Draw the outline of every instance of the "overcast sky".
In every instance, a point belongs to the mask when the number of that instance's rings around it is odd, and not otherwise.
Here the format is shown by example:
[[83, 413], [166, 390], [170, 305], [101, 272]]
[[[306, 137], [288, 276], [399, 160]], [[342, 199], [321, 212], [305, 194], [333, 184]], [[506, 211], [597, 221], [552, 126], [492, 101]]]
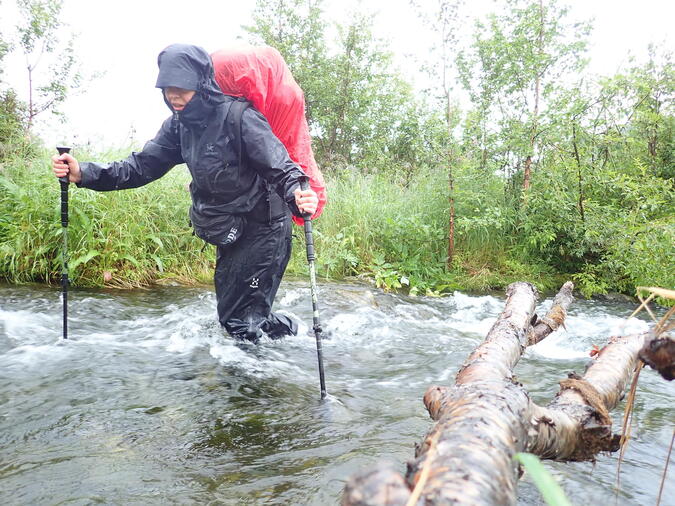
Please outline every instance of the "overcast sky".
[[[255, 0], [224, 1], [202, 0], [179, 1], [167, 0], [64, 0], [63, 21], [78, 34], [76, 52], [87, 72], [102, 71], [106, 74], [87, 85], [85, 92], [70, 98], [62, 108], [70, 120], [63, 125], [40, 126], [39, 132], [48, 143], [84, 143], [89, 141], [102, 148], [127, 144], [133, 129], [137, 143], [152, 138], [169, 111], [155, 87], [157, 53], [173, 42], [196, 43], [210, 52], [247, 40], [240, 25], [249, 23]], [[567, 0], [572, 9], [570, 19], [578, 20], [594, 18], [594, 31], [590, 41], [591, 72], [610, 75], [626, 63], [629, 52], [644, 60], [648, 42], [664, 43], [673, 49], [672, 27], [675, 16], [675, 2], [663, 0]], [[345, 19], [351, 5], [375, 14], [375, 35], [388, 39], [404, 74], [409, 80], [415, 80], [415, 60], [406, 54], [425, 55], [429, 35], [406, 0], [330, 1], [331, 19]], [[5, 79], [24, 95], [26, 78], [23, 58], [16, 54], [9, 59]], [[16, 23], [14, 0], [0, 0], [0, 30], [6, 36]], [[480, 17], [504, 2], [489, 0], [467, 0], [467, 13]], [[422, 6], [435, 4], [437, 0], [417, 0]]]

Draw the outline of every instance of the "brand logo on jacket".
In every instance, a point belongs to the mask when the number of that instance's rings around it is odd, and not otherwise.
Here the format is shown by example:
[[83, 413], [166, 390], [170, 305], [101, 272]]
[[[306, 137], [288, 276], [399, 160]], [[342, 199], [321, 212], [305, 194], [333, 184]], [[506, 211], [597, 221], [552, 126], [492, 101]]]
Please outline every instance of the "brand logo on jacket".
[[259, 285], [259, 278], [253, 277], [249, 287], [253, 289], [257, 289]]
[[236, 239], [236, 235], [238, 231], [239, 230], [235, 227], [232, 227], [229, 232], [227, 236], [227, 240], [226, 241], [227, 243], [232, 242]]
[[215, 151], [215, 145], [212, 143], [208, 143], [206, 144], [206, 148], [205, 150], [207, 154], [216, 152]]

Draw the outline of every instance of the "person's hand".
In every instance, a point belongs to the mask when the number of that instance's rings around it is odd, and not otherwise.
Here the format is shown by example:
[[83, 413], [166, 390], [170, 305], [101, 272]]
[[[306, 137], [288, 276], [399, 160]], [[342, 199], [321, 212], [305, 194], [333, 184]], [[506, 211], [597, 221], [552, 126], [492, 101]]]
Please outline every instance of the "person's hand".
[[318, 196], [312, 189], [302, 190], [299, 188], [294, 191], [295, 198], [295, 202], [298, 208], [303, 214], [307, 214], [312, 215], [316, 212], [318, 205]]
[[82, 178], [80, 167], [78, 162], [72, 155], [65, 153], [64, 154], [52, 156], [52, 168], [55, 175], [58, 178], [68, 175], [70, 183], [80, 183]]

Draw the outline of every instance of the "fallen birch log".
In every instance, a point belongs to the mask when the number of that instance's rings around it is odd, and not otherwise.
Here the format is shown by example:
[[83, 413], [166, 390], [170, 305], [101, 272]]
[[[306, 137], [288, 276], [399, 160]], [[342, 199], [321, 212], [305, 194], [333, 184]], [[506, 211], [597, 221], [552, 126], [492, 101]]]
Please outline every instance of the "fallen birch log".
[[415, 458], [408, 463], [406, 477], [390, 469], [369, 469], [351, 478], [344, 489], [342, 506], [392, 505], [440, 505], [444, 504], [491, 505], [515, 504], [519, 469], [513, 458], [517, 452], [531, 452], [543, 458], [562, 460], [592, 460], [599, 451], [617, 451], [620, 438], [612, 434], [608, 412], [618, 403], [637, 361], [637, 355], [644, 342], [644, 334], [611, 339], [582, 377], [574, 375], [560, 382], [560, 391], [548, 407], [537, 406], [513, 376], [513, 369], [527, 346], [537, 343], [563, 324], [567, 308], [572, 300], [572, 282], [563, 285], [547, 315], [539, 320], [534, 315], [537, 292], [531, 284], [519, 282], [509, 286], [505, 308], [482, 343], [477, 347], [460, 369], [453, 387], [432, 386], [425, 393], [424, 402], [435, 424], [416, 451]]

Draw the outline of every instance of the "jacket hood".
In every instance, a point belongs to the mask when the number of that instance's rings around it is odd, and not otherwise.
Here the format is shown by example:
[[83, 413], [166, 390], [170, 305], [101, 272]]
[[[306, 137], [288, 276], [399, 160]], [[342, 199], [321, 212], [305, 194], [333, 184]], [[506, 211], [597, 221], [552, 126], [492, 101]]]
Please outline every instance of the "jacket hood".
[[[184, 44], [173, 44], [164, 49], [158, 56], [158, 62], [159, 72], [156, 83], [156, 87], [162, 89], [170, 86], [196, 91], [195, 95], [179, 115], [180, 121], [187, 124], [203, 122], [212, 108], [216, 105], [224, 102], [225, 98], [215, 79], [212, 61], [208, 53], [202, 48], [197, 46]], [[175, 114], [169, 103], [164, 96], [164, 101]]]

